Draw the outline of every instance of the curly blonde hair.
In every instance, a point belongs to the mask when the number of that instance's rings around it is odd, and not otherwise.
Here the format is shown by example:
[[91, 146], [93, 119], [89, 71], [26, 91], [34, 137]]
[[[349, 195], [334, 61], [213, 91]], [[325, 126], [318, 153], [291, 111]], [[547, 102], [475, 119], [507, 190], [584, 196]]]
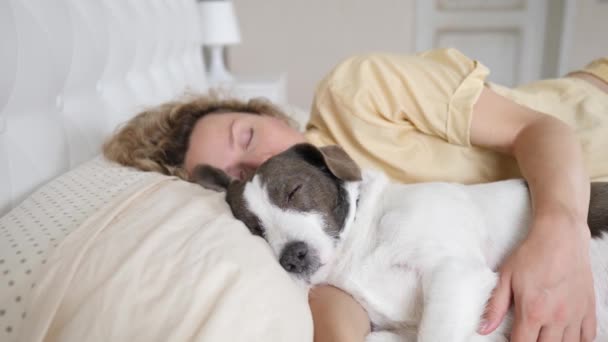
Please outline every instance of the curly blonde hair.
[[277, 106], [264, 98], [256, 98], [246, 101], [233, 98], [223, 98], [218, 95], [210, 94], [196, 96], [192, 95], [145, 110], [121, 126], [103, 145], [103, 153], [106, 158], [126, 166], [134, 167], [143, 171], [153, 171], [168, 175], [172, 175], [187, 180], [187, 173], [183, 166], [185, 155], [188, 149], [191, 132], [198, 120], [210, 113], [239, 112], [272, 116], [283, 120], [296, 129], [298, 124]]

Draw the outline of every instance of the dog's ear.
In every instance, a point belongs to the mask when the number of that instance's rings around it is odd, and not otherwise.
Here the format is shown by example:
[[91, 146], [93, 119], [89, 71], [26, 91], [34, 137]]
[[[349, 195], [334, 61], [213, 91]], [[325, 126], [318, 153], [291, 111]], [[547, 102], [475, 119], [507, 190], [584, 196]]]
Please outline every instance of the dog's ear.
[[231, 182], [231, 178], [222, 170], [208, 165], [197, 165], [193, 170], [192, 174], [189, 180], [200, 185], [205, 188], [216, 191], [222, 192], [226, 191], [228, 187]]
[[359, 167], [348, 155], [342, 148], [337, 145], [332, 145], [319, 148], [307, 143], [303, 143], [294, 146], [295, 151], [309, 162], [315, 165], [324, 166], [337, 178], [344, 181], [361, 181], [361, 171]]
[[362, 179], [361, 175], [361, 171], [359, 167], [351, 157], [338, 145], [331, 145], [318, 148], [324, 157], [325, 163], [332, 173], [338, 178], [345, 181], [359, 181]]

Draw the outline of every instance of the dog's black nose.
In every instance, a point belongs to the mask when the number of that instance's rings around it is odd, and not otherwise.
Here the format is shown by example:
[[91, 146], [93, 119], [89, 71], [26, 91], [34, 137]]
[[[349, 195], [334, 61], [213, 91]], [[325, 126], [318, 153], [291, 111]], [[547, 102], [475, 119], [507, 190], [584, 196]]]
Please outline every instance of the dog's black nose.
[[307, 271], [310, 267], [311, 261], [307, 244], [301, 241], [297, 241], [287, 244], [283, 249], [279, 261], [283, 268], [289, 272], [299, 274]]

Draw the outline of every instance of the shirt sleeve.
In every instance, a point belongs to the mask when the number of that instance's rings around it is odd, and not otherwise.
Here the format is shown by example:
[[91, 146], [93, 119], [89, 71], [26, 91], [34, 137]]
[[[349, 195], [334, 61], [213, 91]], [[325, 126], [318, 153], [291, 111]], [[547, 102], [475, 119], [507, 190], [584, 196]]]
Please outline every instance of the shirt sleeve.
[[[319, 111], [341, 113], [341, 108], [325, 108], [337, 103], [348, 104], [350, 113], [361, 117], [372, 116], [397, 124], [410, 124], [423, 133], [436, 136], [456, 145], [470, 146], [470, 128], [473, 108], [484, 86], [485, 79], [489, 72], [485, 66], [454, 49], [438, 49], [414, 55], [380, 54], [353, 57], [339, 64], [319, 85], [312, 112]], [[333, 101], [324, 101], [329, 98]]]

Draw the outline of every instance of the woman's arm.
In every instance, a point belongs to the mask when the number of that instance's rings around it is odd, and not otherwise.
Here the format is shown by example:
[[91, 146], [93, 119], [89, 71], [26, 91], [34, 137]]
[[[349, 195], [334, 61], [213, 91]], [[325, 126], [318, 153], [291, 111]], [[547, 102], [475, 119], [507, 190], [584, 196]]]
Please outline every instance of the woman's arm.
[[530, 188], [533, 210], [532, 226], [529, 235], [504, 263], [501, 268], [500, 282], [489, 304], [484, 323], [480, 329], [480, 333], [488, 333], [494, 330], [502, 320], [513, 298], [515, 318], [511, 342], [531, 341], [592, 341], [595, 336], [595, 301], [588, 249], [590, 234], [586, 221], [589, 202], [589, 179], [585, 171], [579, 143], [572, 129], [560, 120], [517, 104], [485, 87], [474, 107], [471, 128], [471, 144], [514, 155], [522, 173]]
[[[471, 126], [471, 140], [472, 144], [512, 155], [516, 158], [523, 175], [527, 179], [532, 195], [534, 214], [531, 231], [527, 238], [502, 266], [500, 283], [489, 305], [489, 311], [486, 316], [487, 324], [481, 329], [483, 333], [489, 333], [497, 327], [509, 308], [513, 294], [516, 312], [512, 341], [561, 341], [565, 334], [564, 341], [591, 341], [595, 335], [595, 315], [593, 286], [588, 256], [589, 230], [586, 223], [589, 197], [589, 181], [584, 169], [578, 142], [571, 128], [557, 119], [521, 106], [485, 88], [475, 106]], [[315, 341], [363, 341], [370, 330], [369, 321], [364, 309], [348, 294], [331, 286], [322, 286], [314, 289], [309, 298], [315, 327]]]
[[309, 293], [309, 302], [313, 316], [314, 332], [314, 342], [352, 342], [363, 341], [370, 331], [370, 323], [366, 312], [350, 295], [343, 291], [334, 287], [327, 285], [316, 287]]

